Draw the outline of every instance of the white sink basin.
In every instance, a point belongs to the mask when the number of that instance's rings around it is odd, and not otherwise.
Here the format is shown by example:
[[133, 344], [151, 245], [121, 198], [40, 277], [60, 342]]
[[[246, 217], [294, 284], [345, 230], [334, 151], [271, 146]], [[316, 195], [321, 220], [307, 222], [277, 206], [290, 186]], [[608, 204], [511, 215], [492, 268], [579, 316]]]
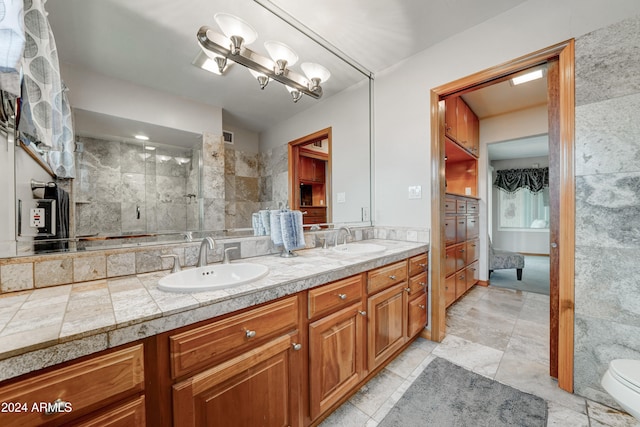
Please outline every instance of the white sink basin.
[[351, 254], [355, 255], [364, 254], [371, 254], [384, 252], [386, 249], [386, 247], [381, 245], [370, 243], [348, 243], [333, 247], [332, 250], [339, 253], [346, 254]]
[[263, 265], [250, 263], [234, 263], [230, 264], [222, 264], [212, 265], [185, 270], [166, 276], [159, 280], [158, 288], [165, 291], [176, 292], [192, 292], [222, 289], [248, 283], [259, 279], [267, 275], [269, 271], [268, 267]]

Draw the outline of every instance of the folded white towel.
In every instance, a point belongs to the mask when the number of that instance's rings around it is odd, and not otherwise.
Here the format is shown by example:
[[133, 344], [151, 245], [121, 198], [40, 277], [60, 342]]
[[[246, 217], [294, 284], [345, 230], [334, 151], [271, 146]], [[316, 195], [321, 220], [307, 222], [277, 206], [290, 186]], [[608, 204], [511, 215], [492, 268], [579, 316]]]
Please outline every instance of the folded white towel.
[[255, 236], [260, 236], [265, 235], [265, 232], [259, 213], [253, 213], [252, 216], [252, 224], [254, 235]]
[[304, 239], [302, 213], [298, 210], [293, 211], [288, 211], [281, 213], [280, 217], [281, 221], [282, 237], [285, 250], [290, 251], [303, 248], [305, 247], [305, 241]]

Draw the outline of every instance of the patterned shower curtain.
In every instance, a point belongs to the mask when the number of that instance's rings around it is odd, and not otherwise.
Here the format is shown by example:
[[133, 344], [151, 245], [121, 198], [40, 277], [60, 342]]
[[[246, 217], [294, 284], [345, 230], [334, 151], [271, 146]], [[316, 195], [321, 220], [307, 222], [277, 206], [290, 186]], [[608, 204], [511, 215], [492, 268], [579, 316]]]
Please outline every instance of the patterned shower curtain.
[[75, 178], [74, 142], [72, 116], [64, 84], [61, 78], [55, 41], [44, 8], [44, 0], [24, 0], [24, 20], [26, 36], [26, 43], [23, 60], [22, 100], [19, 127], [24, 143], [37, 142], [49, 147], [47, 161], [58, 178]]

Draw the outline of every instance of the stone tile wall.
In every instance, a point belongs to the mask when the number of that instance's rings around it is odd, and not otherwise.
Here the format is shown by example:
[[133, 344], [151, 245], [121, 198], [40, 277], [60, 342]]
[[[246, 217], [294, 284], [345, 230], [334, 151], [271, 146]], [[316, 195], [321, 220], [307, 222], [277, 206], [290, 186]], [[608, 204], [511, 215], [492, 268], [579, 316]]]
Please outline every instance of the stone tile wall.
[[640, 359], [640, 174], [640, 44], [640, 17], [635, 17], [583, 36], [576, 40], [576, 197], [575, 330], [574, 383], [576, 393], [596, 401], [615, 406], [613, 401], [600, 386], [600, 380], [611, 360], [618, 358]]

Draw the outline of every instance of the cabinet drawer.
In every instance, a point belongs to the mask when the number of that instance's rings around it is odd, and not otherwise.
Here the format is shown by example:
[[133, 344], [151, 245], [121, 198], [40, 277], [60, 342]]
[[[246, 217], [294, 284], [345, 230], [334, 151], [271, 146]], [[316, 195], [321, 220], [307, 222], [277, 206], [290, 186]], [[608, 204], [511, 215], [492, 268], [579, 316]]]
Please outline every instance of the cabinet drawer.
[[361, 301], [362, 295], [362, 276], [359, 275], [344, 279], [322, 287], [310, 290], [308, 294], [308, 315], [310, 319], [320, 315], [324, 315], [351, 304]]
[[466, 281], [466, 276], [467, 270], [465, 269], [460, 271], [456, 273], [455, 278], [455, 298], [457, 299], [461, 297], [466, 291], [467, 290]]
[[409, 296], [412, 297], [418, 293], [427, 290], [427, 274], [428, 273], [424, 272], [418, 275], [412, 276], [409, 280], [408, 289], [410, 289]]
[[144, 396], [140, 396], [132, 400], [116, 407], [99, 413], [89, 419], [79, 423], [72, 424], [73, 427], [143, 427], [146, 425], [145, 418], [145, 401]]
[[172, 378], [176, 378], [204, 367], [209, 366], [253, 346], [255, 342], [263, 342], [265, 338], [276, 336], [297, 328], [298, 318], [298, 297], [291, 297], [228, 318], [181, 333], [169, 337], [170, 345]]
[[409, 276], [413, 276], [417, 274], [423, 273], [428, 267], [428, 255], [427, 253], [415, 256], [409, 259]]
[[371, 294], [386, 288], [396, 283], [406, 280], [407, 276], [407, 261], [402, 261], [385, 266], [368, 272], [368, 293]]
[[456, 203], [456, 199], [450, 198], [445, 198], [445, 213], [455, 213], [457, 208]]
[[479, 220], [477, 216], [471, 216], [467, 218], [466, 225], [466, 239], [470, 240], [478, 237], [479, 235]]
[[466, 214], [467, 212], [467, 202], [464, 200], [456, 200], [456, 213], [461, 214]]
[[479, 278], [479, 264], [478, 260], [467, 267], [465, 271], [466, 275], [466, 288], [468, 289], [470, 288], [478, 282]]
[[445, 240], [445, 245], [456, 244], [456, 216], [446, 216], [444, 220]]
[[467, 240], [468, 228], [469, 227], [467, 218], [463, 216], [456, 216], [455, 219], [455, 226], [456, 232], [455, 243], [459, 243], [463, 242]]
[[452, 275], [445, 279], [445, 303], [447, 307], [455, 301], [456, 297], [456, 276]]
[[408, 336], [412, 337], [420, 332], [426, 326], [427, 320], [427, 312], [426, 308], [427, 300], [427, 294], [423, 291], [422, 294], [409, 302], [408, 311]]
[[467, 202], [467, 214], [474, 215], [478, 215], [479, 209], [479, 202], [470, 200], [468, 201]]
[[[58, 369], [0, 388], [0, 402], [28, 402], [29, 407], [26, 413], [0, 413], [0, 424], [4, 427], [38, 425], [56, 420], [66, 425], [65, 418], [76, 418], [81, 414], [91, 412], [131, 394], [144, 391], [144, 378], [143, 345], [140, 344]], [[70, 404], [71, 412], [64, 412], [54, 415], [47, 415], [43, 412], [33, 411], [31, 405], [43, 402], [54, 402], [59, 399]]]
[[466, 263], [469, 264], [473, 262], [478, 260], [479, 256], [479, 241], [478, 239], [474, 239], [466, 242]]

